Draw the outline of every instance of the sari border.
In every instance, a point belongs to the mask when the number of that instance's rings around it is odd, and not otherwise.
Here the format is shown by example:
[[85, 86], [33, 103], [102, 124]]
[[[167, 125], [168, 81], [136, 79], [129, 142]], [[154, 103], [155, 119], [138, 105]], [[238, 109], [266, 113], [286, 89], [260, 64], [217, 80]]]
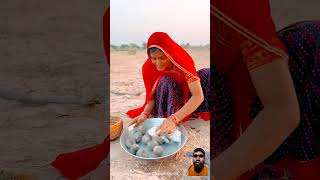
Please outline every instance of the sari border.
[[150, 97], [154, 95], [155, 91], [161, 77], [159, 77], [155, 82], [152, 89], [150, 93], [150, 95], [149, 100], [150, 98]]
[[210, 13], [225, 23], [232, 28], [237, 31], [242, 35], [251, 40], [260, 46], [264, 48], [268, 51], [272, 52], [281, 57], [285, 60], [288, 60], [289, 58], [287, 54], [281, 49], [274, 46], [272, 46], [266, 41], [259, 37], [255, 34], [248, 30], [244, 27], [236, 22], [232, 19], [226, 15], [213, 5], [211, 3], [210, 8]]

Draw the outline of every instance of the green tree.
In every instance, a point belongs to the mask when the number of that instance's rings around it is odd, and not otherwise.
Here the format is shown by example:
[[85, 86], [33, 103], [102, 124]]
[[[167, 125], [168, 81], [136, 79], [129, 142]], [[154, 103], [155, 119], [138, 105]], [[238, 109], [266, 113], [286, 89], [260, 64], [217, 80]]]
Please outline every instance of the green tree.
[[142, 49], [146, 49], [147, 44], [145, 43], [147, 42], [143, 42], [142, 45]]
[[110, 47], [112, 50], [118, 50], [120, 48], [118, 46], [111, 44]]
[[134, 43], [130, 43], [129, 46], [130, 49], [140, 49], [140, 46]]
[[123, 51], [128, 50], [129, 49], [129, 45], [125, 44], [123, 44], [120, 46], [120, 50]]

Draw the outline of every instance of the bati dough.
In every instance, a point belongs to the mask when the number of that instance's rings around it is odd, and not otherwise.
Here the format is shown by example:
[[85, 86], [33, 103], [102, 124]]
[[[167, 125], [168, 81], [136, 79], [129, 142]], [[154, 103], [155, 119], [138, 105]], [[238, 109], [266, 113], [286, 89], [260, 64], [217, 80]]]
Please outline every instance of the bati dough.
[[154, 140], [152, 140], [148, 142], [147, 145], [150, 150], [153, 150], [154, 147], [158, 145], [160, 145]]
[[137, 143], [141, 142], [142, 138], [142, 133], [138, 131], [134, 133], [133, 137], [136, 143]]
[[148, 158], [149, 156], [148, 152], [144, 149], [140, 148], [137, 152], [136, 155], [142, 157]]
[[153, 152], [155, 156], [160, 157], [162, 154], [164, 150], [165, 149], [161, 146], [156, 146], [153, 148]]
[[145, 144], [147, 144], [150, 140], [151, 142], [152, 137], [147, 134], [145, 134], [142, 138], [142, 143]]

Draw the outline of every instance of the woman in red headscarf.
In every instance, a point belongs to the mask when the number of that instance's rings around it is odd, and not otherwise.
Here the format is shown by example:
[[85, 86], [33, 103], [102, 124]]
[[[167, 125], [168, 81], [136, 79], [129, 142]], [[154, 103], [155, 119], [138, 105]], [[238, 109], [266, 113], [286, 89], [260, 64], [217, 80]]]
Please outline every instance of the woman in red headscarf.
[[306, 22], [294, 24], [277, 33], [270, 14], [269, 0], [216, 0], [211, 2], [211, 34], [213, 50], [211, 56], [212, 81], [213, 101], [211, 105], [213, 109], [212, 133], [213, 147], [212, 175], [218, 180], [241, 179], [320, 179], [320, 171], [319, 146], [320, 139], [319, 132], [320, 119], [319, 110], [320, 84], [319, 80], [320, 74], [320, 22]]
[[150, 116], [155, 117], [166, 117], [159, 130], [159, 133], [170, 133], [176, 125], [184, 120], [187, 120], [188, 116], [192, 114], [209, 121], [208, 97], [209, 79], [210, 69], [202, 69], [197, 72], [194, 65], [194, 61], [188, 53], [168, 36], [166, 33], [160, 32], [155, 32], [150, 37], [147, 44], [147, 50], [148, 58], [142, 67], [142, 71], [146, 92], [146, 97], [144, 105], [140, 108], [128, 111], [127, 113], [129, 117], [134, 118], [128, 125], [134, 124], [137, 126]]

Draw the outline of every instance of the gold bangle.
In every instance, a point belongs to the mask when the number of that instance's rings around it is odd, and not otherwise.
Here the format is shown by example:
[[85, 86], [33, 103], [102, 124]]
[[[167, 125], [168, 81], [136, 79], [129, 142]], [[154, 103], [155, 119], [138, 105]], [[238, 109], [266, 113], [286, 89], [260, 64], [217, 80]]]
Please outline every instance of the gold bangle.
[[144, 111], [144, 112], [141, 113], [144, 114], [148, 119], [149, 115], [148, 113]]
[[172, 119], [176, 122], [174, 123], [177, 124], [179, 123], [179, 121], [175, 114], [173, 114], [170, 116], [174, 118]]

